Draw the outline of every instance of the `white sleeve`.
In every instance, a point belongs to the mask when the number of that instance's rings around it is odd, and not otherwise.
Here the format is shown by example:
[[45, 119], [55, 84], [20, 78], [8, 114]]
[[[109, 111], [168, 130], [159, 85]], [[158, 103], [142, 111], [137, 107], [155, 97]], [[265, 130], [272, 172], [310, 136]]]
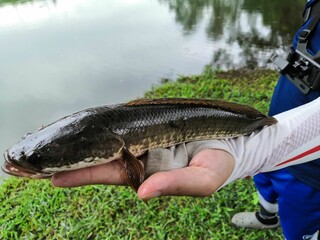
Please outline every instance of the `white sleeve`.
[[239, 178], [250, 176], [263, 172], [272, 171], [292, 165], [302, 163], [320, 158], [320, 97], [318, 99], [294, 109], [274, 116], [278, 120], [277, 124], [265, 128], [258, 132], [253, 133], [249, 136], [244, 136], [232, 139], [222, 140], [217, 144], [218, 148], [225, 150], [234, 156], [236, 163], [234, 170], [232, 174], [224, 185]]

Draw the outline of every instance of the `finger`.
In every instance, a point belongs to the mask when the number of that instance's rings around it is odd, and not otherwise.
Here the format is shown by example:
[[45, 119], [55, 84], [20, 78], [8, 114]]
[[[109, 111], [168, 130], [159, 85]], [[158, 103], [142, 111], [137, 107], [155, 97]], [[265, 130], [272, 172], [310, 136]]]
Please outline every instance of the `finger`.
[[155, 197], [168, 195], [173, 196], [177, 196], [181, 195], [188, 196], [207, 196], [212, 194], [224, 181], [224, 180], [217, 178], [215, 173], [211, 170], [206, 168], [196, 167], [187, 167], [184, 168], [166, 172], [160, 172], [153, 175], [148, 178], [140, 187], [138, 191], [138, 197], [142, 199], [147, 200]]
[[225, 182], [232, 172], [234, 167], [234, 158], [229, 154], [221, 150], [207, 149], [209, 150], [204, 150], [195, 155], [191, 162], [189, 167], [163, 172], [156, 173], [148, 178], [140, 187], [138, 191], [138, 197], [146, 200], [160, 196], [168, 195], [175, 196], [179, 195], [194, 196], [209, 196], [214, 192]]
[[86, 185], [93, 184], [97, 184], [120, 185], [125, 185], [125, 181], [123, 177], [122, 171], [123, 167], [120, 161], [112, 161], [112, 162], [105, 164], [86, 168], [72, 171], [68, 171], [54, 174], [51, 180], [53, 186], [62, 187], [73, 187]]

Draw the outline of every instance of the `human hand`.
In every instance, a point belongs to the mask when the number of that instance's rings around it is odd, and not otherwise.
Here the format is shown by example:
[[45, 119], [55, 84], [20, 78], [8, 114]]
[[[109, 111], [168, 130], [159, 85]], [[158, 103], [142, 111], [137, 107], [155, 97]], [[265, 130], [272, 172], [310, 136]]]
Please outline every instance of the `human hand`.
[[[234, 157], [225, 151], [216, 149], [204, 149], [194, 155], [187, 167], [177, 169], [168, 171], [154, 173], [142, 183], [138, 190], [138, 197], [144, 200], [148, 200], [155, 197], [168, 195], [175, 196], [209, 196], [219, 188], [228, 178], [232, 173], [235, 163]], [[106, 164], [72, 171], [58, 173], [52, 176], [52, 185], [59, 187], [73, 187], [94, 184], [121, 185], [126, 185], [122, 172], [123, 170], [121, 161], [117, 160]]]

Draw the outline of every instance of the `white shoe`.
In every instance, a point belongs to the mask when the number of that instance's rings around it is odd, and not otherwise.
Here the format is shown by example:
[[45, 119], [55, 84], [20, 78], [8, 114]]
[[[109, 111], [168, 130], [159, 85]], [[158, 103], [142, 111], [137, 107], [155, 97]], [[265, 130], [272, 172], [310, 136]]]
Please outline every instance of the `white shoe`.
[[233, 216], [231, 221], [234, 226], [238, 227], [254, 229], [271, 229], [279, 227], [280, 223], [279, 219], [277, 216], [274, 218], [277, 218], [277, 222], [273, 224], [267, 224], [260, 221], [259, 220], [256, 215], [258, 213], [254, 212], [240, 212], [242, 213], [238, 213]]

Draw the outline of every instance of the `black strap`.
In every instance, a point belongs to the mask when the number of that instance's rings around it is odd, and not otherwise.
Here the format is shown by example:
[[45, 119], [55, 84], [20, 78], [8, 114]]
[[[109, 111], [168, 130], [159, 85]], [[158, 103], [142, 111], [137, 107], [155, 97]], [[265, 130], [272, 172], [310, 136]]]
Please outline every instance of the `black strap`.
[[317, 0], [314, 2], [315, 3], [311, 5], [311, 11], [310, 15], [311, 17], [319, 13], [320, 9], [320, 1], [318, 0]]
[[[307, 27], [300, 32], [299, 38], [299, 42], [304, 43], [308, 40], [308, 38], [312, 32], [315, 28], [317, 24], [320, 20], [320, 11], [318, 11], [312, 18], [310, 22]], [[320, 7], [320, 4], [316, 4], [319, 5]]]
[[304, 23], [306, 22], [318, 12], [320, 11], [320, 0], [315, 0], [312, 4], [305, 9], [303, 13]]

